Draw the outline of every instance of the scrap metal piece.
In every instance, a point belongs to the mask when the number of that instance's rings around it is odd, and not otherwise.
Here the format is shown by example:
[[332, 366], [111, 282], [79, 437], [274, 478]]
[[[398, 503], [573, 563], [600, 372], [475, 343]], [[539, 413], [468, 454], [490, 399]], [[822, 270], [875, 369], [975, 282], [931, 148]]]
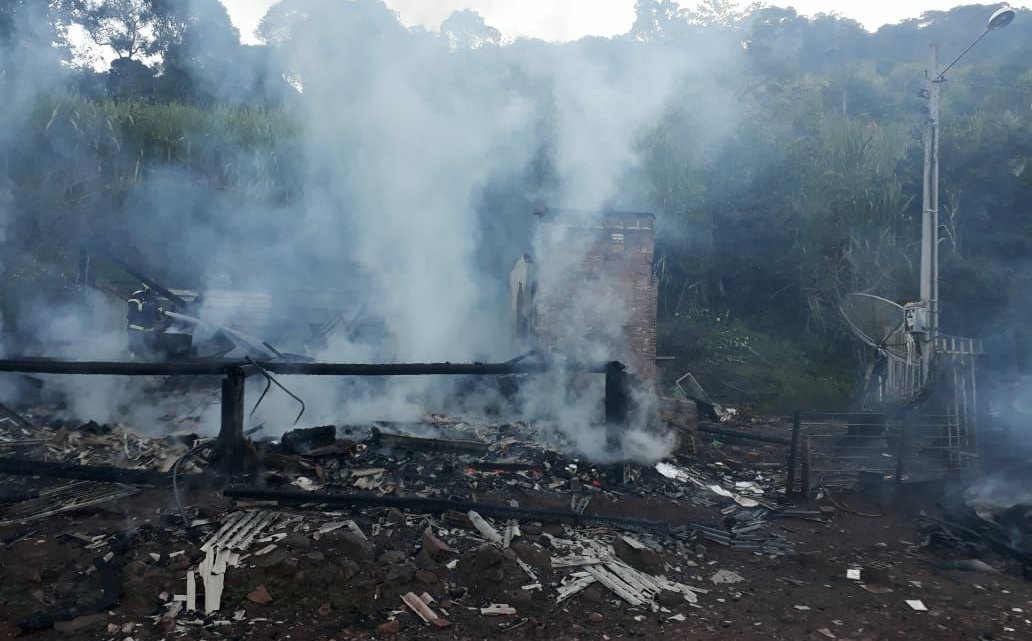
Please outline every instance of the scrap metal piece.
[[112, 483], [104, 483], [88, 481], [75, 481], [41, 491], [38, 496], [16, 504], [4, 511], [4, 519], [0, 521], [0, 526], [4, 526], [41, 520], [57, 514], [94, 506], [129, 497], [139, 492], [138, 488]]
[[477, 530], [484, 538], [493, 543], [501, 545], [505, 542], [502, 535], [492, 526], [488, 523], [474, 510], [469, 510], [468, 516]]

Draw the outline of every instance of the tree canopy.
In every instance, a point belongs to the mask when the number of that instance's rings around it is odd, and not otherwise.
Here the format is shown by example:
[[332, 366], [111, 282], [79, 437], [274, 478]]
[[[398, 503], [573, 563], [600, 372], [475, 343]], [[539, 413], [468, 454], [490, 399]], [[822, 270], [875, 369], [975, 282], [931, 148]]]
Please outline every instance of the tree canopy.
[[[978, 36], [995, 5], [932, 11], [870, 34], [852, 20], [832, 15], [802, 17], [792, 9], [709, 0], [691, 11], [670, 0], [637, 0], [634, 25], [622, 36], [563, 44], [524, 40], [503, 44], [502, 34], [471, 10], [453, 13], [436, 32], [408, 28], [379, 0], [326, 3], [313, 0], [283, 0], [272, 7], [258, 30], [265, 44], [245, 47], [218, 0], [14, 0], [0, 4], [0, 85], [17, 86], [22, 100], [0, 110], [10, 126], [0, 126], [0, 202], [5, 228], [4, 286], [69, 275], [79, 239], [99, 231], [117, 235], [180, 281], [203, 281], [182, 250], [161, 240], [177, 226], [201, 224], [230, 233], [213, 202], [282, 213], [335, 178], [311, 173], [311, 101], [333, 97], [348, 105], [376, 99], [388, 80], [414, 85], [397, 96], [434, 103], [425, 113], [384, 101], [414, 128], [437, 113], [493, 118], [497, 139], [469, 149], [469, 154], [521, 153], [519, 171], [485, 172], [477, 181], [478, 238], [484, 247], [516, 246], [526, 237], [527, 211], [563, 190], [562, 134], [568, 123], [598, 122], [596, 134], [575, 138], [582, 170], [619, 135], [631, 142], [607, 206], [654, 210], [658, 219], [657, 275], [660, 280], [661, 351], [679, 357], [679, 368], [713, 372], [717, 395], [736, 401], [804, 403], [806, 390], [841, 399], [851, 377], [852, 342], [836, 311], [841, 295], [860, 290], [903, 302], [917, 299], [925, 75], [929, 43], [939, 42], [945, 64]], [[983, 40], [949, 75], [943, 103], [941, 221], [943, 325], [951, 333], [986, 337], [1011, 332], [1028, 322], [1027, 296], [1032, 280], [1032, 12], [1021, 10], [1012, 26]], [[99, 72], [68, 59], [65, 38], [75, 24], [116, 57], [110, 68]], [[368, 143], [379, 122], [339, 122], [341, 173], [369, 162], [343, 147]], [[141, 188], [180, 190], [175, 214], [140, 216]], [[649, 73], [674, 77], [673, 89], [648, 108]], [[477, 259], [502, 282], [509, 253], [492, 251]], [[337, 49], [313, 34], [330, 23], [333, 36], [355, 48]], [[595, 91], [572, 99], [563, 95], [563, 83], [581, 83]], [[26, 83], [26, 68], [46, 69], [50, 83]], [[428, 72], [421, 78], [401, 74], [415, 60], [426, 60]], [[261, 219], [278, 234], [291, 234], [281, 215]], [[624, 112], [643, 119], [630, 131], [617, 131]], [[469, 145], [459, 134], [434, 141], [443, 146]], [[624, 78], [619, 69], [628, 60], [642, 63]], [[751, 376], [752, 394], [741, 393], [742, 376]], [[791, 373], [770, 367], [772, 361], [787, 363]]]

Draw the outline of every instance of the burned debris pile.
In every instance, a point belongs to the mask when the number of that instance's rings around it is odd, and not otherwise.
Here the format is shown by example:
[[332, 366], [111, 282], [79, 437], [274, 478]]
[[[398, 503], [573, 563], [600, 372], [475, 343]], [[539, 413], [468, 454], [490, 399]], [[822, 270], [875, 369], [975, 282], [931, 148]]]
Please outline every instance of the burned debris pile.
[[994, 572], [1009, 570], [1032, 578], [1032, 496], [1029, 492], [1029, 476], [1027, 467], [1022, 466], [979, 479], [951, 491], [942, 503], [942, 514], [921, 514], [922, 544], [939, 557], [943, 566], [973, 569], [990, 569]]
[[[414, 423], [377, 423], [304, 427], [254, 442], [258, 473], [230, 478], [209, 475], [207, 453], [192, 434], [148, 439], [113, 426], [63, 424], [41, 409], [0, 426], [1, 469], [23, 468], [0, 476], [0, 560], [17, 582], [27, 558], [37, 568], [27, 577], [31, 590], [0, 589], [0, 607], [13, 614], [19, 631], [53, 629], [85, 638], [140, 639], [216, 637], [227, 634], [265, 634], [283, 625], [310, 625], [314, 634], [359, 638], [439, 634], [439, 629], [481, 637], [518, 629], [544, 639], [574, 624], [585, 637], [675, 633], [679, 625], [723, 623], [741, 599], [759, 599], [758, 576], [799, 591], [814, 579], [787, 577], [788, 568], [814, 568], [814, 540], [837, 536], [839, 519], [850, 517], [821, 501], [805, 502], [785, 493], [785, 449], [777, 443], [726, 444], [711, 435], [688, 444], [675, 457], [652, 464], [596, 464], [561, 453], [534, 424], [434, 415]], [[1005, 511], [993, 533], [929, 520], [924, 541], [944, 571], [966, 570], [962, 557], [999, 577], [1007, 569], [998, 553], [1016, 561], [1020, 546], [992, 549], [1005, 526], [1020, 516]], [[901, 560], [876, 548], [863, 556], [831, 557], [832, 573], [869, 597], [935, 603], [927, 594], [900, 586]], [[139, 482], [61, 478], [79, 470], [113, 469], [150, 475]], [[787, 433], [784, 422], [715, 428], [748, 436]], [[801, 602], [785, 620], [805, 618], [811, 607]], [[28, 470], [34, 465], [61, 466], [34, 477]], [[180, 490], [173, 494], [169, 476], [178, 470]], [[908, 542], [911, 555], [922, 545]]]
[[[83, 571], [114, 573], [133, 589], [120, 592], [123, 609], [137, 617], [134, 623], [173, 633], [230, 625], [253, 626], [288, 614], [279, 608], [323, 593], [327, 610], [344, 609], [368, 627], [396, 625], [442, 627], [489, 623], [506, 629], [539, 621], [550, 612], [607, 600], [622, 603], [635, 621], [682, 622], [708, 595], [695, 546], [704, 541], [770, 556], [793, 554], [791, 543], [770, 530], [770, 515], [784, 509], [777, 475], [733, 470], [724, 462], [595, 465], [552, 450], [534, 425], [434, 416], [415, 424], [386, 423], [302, 428], [254, 444], [260, 475], [233, 479], [217, 496], [203, 483], [206, 452], [191, 453], [200, 441], [192, 434], [150, 439], [116, 426], [65, 424], [42, 409], [0, 426], [0, 446], [18, 457], [0, 456], [4, 491], [0, 517], [8, 548], [29, 528], [62, 514], [74, 534], [61, 540], [97, 562]], [[110, 469], [150, 474], [142, 480], [165, 480], [176, 471], [182, 486], [174, 497], [167, 482], [114, 483], [104, 479], [67, 480], [78, 472]], [[33, 612], [22, 612], [24, 629], [35, 629], [64, 620], [46, 593]], [[116, 517], [127, 518], [137, 504], [152, 506], [129, 540], [103, 526]], [[32, 466], [49, 466], [43, 475], [32, 478]], [[95, 612], [73, 611], [71, 619], [95, 616]], [[278, 614], [259, 617], [259, 607]], [[627, 512], [629, 497], [637, 507]]]

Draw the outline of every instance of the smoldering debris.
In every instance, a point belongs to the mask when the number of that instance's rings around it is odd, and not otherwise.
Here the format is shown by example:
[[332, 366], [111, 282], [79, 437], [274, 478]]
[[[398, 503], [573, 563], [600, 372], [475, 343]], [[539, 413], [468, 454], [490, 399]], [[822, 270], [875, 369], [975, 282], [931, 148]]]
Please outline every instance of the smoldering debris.
[[[490, 424], [465, 418], [440, 416], [425, 418], [427, 427], [461, 439], [427, 449], [428, 437], [392, 440], [359, 426], [326, 426], [287, 432], [283, 441], [258, 442], [258, 456], [264, 465], [259, 487], [232, 486], [222, 492], [236, 507], [212, 498], [210, 491], [188, 494], [183, 521], [174, 505], [128, 551], [109, 535], [74, 531], [73, 544], [113, 565], [131, 584], [143, 569], [172, 578], [171, 589], [155, 596], [155, 620], [170, 630], [253, 625], [261, 618], [254, 609], [230, 614], [240, 593], [251, 607], [280, 608], [295, 602], [291, 592], [273, 576], [294, 558], [326, 563], [323, 547], [331, 545], [356, 596], [375, 580], [378, 598], [354, 602], [371, 614], [382, 600], [399, 599], [420, 611], [429, 625], [471, 626], [471, 616], [519, 616], [574, 599], [597, 583], [622, 601], [633, 617], [651, 611], [689, 613], [711, 590], [693, 586], [689, 566], [674, 571], [672, 564], [695, 554], [692, 543], [725, 526], [681, 526], [620, 514], [621, 497], [632, 491], [663, 497], [697, 494], [701, 506], [720, 499], [705, 489], [685, 487], [645, 468], [597, 465], [571, 459], [542, 445], [530, 425]], [[125, 440], [115, 429], [95, 424], [74, 431], [75, 450], [67, 446], [67, 431], [7, 425], [0, 441], [37, 439], [18, 445], [26, 458], [60, 456], [69, 462], [114, 460], [128, 467], [163, 469], [166, 454], [157, 440]], [[726, 529], [729, 537], [760, 542], [761, 515], [749, 515], [754, 539]], [[25, 513], [34, 503], [22, 501], [0, 509], [0, 519]], [[100, 501], [63, 505], [52, 516], [72, 510], [104, 509]], [[43, 610], [31, 620], [59, 622], [73, 614]], [[534, 496], [576, 499], [579, 509], [568, 510]], [[763, 545], [765, 555], [792, 555], [790, 546]], [[75, 485], [98, 493], [104, 484], [82, 480]], [[411, 532], [421, 544], [411, 548], [402, 541]], [[283, 489], [312, 478], [307, 490]], [[48, 423], [47, 415], [36, 411], [34, 422]], [[169, 450], [177, 460], [183, 459], [181, 447]], [[467, 448], [474, 434], [483, 447]], [[44, 489], [53, 502], [61, 493]], [[126, 491], [168, 491], [127, 487]], [[136, 586], [146, 592], [157, 585]]]
[[[170, 499], [168, 486], [135, 486], [136, 494], [115, 503], [85, 504], [26, 525], [36, 545], [62, 542], [74, 554], [112, 564], [121, 579], [123, 592], [134, 595], [132, 608], [112, 605], [113, 626], [157, 624], [168, 632], [249, 631], [273, 621], [299, 621], [306, 617], [341, 625], [398, 630], [434, 625], [437, 619], [464, 632], [492, 638], [499, 617], [523, 621], [588, 621], [593, 625], [663, 631], [668, 624], [704, 621], [715, 613], [766, 599], [753, 586], [760, 580], [795, 590], [813, 582], [812, 572], [823, 564], [857, 600], [919, 596], [932, 612], [940, 598], [932, 572], [977, 572], [999, 581], [1013, 580], [990, 548], [964, 560], [929, 560], [915, 542], [896, 545], [849, 542], [850, 520], [864, 518], [820, 505], [798, 504], [786, 493], [785, 446], [775, 442], [742, 447], [710, 443], [693, 454], [651, 465], [607, 465], [575, 458], [547, 446], [531, 424], [438, 415], [423, 417], [415, 438], [384, 439], [384, 430], [403, 428], [389, 423], [302, 428], [256, 444], [260, 477], [243, 477], [216, 494], [211, 480], [184, 491], [182, 511]], [[45, 427], [22, 427], [0, 423], [0, 441], [17, 442], [22, 460], [60, 455], [73, 466], [82, 450], [89, 460], [160, 469], [162, 442], [124, 442], [117, 432], [95, 424], [78, 430], [94, 439], [76, 449], [63, 447], [65, 436]], [[67, 483], [18, 475], [24, 496], [0, 506], [0, 519], [32, 505], [30, 494]], [[44, 580], [36, 620], [58, 621], [71, 615], [45, 605], [68, 592]], [[138, 534], [127, 548], [117, 534], [135, 517]], [[184, 478], [196, 479], [205, 459], [184, 459]], [[306, 607], [305, 594], [328, 592], [338, 597]], [[46, 413], [25, 411], [34, 426], [49, 423]], [[775, 421], [756, 428], [767, 434], [789, 427]], [[813, 611], [800, 597], [793, 596], [796, 613]], [[849, 552], [822, 557], [841, 540]], [[360, 613], [362, 623], [337, 621], [347, 613]], [[900, 575], [923, 583], [911, 594]], [[972, 543], [953, 523], [940, 523], [952, 533]], [[844, 578], [859, 567], [861, 580]]]
[[1028, 491], [1029, 473], [1025, 465], [972, 479], [965, 483], [951, 485], [944, 496], [941, 514], [922, 514], [922, 544], [946, 558], [942, 563], [947, 568], [997, 572], [1002, 568], [1009, 568], [1027, 576], [1032, 570], [1032, 498]]

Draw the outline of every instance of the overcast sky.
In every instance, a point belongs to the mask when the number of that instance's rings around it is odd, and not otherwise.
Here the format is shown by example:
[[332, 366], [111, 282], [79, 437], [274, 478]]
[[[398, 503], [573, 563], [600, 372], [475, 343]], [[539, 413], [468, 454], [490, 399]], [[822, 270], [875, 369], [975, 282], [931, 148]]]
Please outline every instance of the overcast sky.
[[[633, 0], [385, 0], [408, 26], [419, 25], [435, 28], [455, 9], [472, 8], [483, 16], [488, 24], [499, 29], [504, 36], [511, 38], [523, 36], [552, 40], [574, 40], [586, 35], [613, 35], [627, 32], [633, 20]], [[809, 15], [824, 12], [834, 12], [859, 21], [870, 30], [911, 17], [917, 17], [925, 10], [944, 10], [963, 4], [976, 3], [953, 0], [795, 0], [770, 4], [794, 6], [800, 14]], [[223, 0], [246, 43], [254, 41], [253, 33], [260, 19], [276, 0]], [[1016, 7], [1032, 7], [1031, 1], [1010, 3]], [[692, 4], [691, 0], [682, 0], [681, 4]]]

